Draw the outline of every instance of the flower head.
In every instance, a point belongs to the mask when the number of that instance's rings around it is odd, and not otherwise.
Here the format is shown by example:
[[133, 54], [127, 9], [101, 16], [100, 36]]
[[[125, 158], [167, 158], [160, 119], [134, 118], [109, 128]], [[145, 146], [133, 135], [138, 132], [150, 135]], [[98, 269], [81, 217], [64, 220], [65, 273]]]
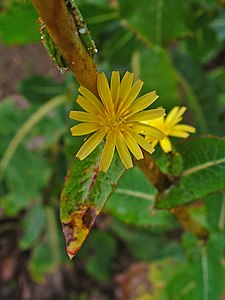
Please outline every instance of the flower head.
[[151, 137], [147, 135], [146, 136], [147, 141], [151, 142], [152, 146], [155, 147], [158, 142], [159, 142], [162, 149], [165, 153], [172, 151], [172, 145], [170, 141], [169, 136], [177, 137], [182, 138], [187, 138], [190, 134], [188, 133], [195, 133], [195, 128], [189, 125], [183, 124], [177, 124], [182, 121], [184, 112], [186, 111], [186, 107], [182, 106], [183, 107], [179, 107], [175, 106], [169, 113], [166, 117], [162, 117], [157, 119], [158, 120], [150, 120], [144, 123], [154, 126], [161, 130], [165, 135], [164, 139], [158, 140], [160, 139], [154, 139]]
[[71, 111], [69, 117], [82, 123], [71, 128], [72, 136], [78, 136], [93, 133], [82, 146], [76, 155], [82, 160], [90, 154], [98, 145], [102, 140], [106, 140], [101, 157], [99, 169], [106, 172], [111, 164], [115, 150], [116, 149], [122, 162], [127, 169], [133, 167], [130, 151], [138, 160], [144, 158], [140, 146], [151, 154], [155, 149], [145, 139], [142, 135], [147, 135], [153, 139], [161, 140], [164, 136], [162, 132], [156, 128], [150, 125], [141, 123], [144, 121], [159, 118], [164, 115], [164, 109], [160, 108], [142, 111], [155, 101], [158, 97], [154, 91], [146, 94], [136, 99], [142, 87], [143, 83], [140, 79], [133, 84], [133, 73], [126, 72], [121, 81], [119, 71], [112, 72], [110, 87], [104, 73], [98, 74], [97, 83], [99, 98], [98, 98], [82, 85], [78, 90], [82, 95], [78, 96], [76, 102], [86, 111]]

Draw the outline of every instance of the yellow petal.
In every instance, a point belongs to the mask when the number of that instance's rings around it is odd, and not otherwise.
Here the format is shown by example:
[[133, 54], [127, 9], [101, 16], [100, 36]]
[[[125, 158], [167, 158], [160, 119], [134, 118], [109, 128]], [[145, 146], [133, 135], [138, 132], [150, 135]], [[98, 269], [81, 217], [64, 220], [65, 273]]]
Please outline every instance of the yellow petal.
[[173, 128], [176, 132], [176, 130], [180, 131], [184, 131], [192, 133], [195, 133], [196, 131], [196, 129], [192, 126], [184, 124], [177, 124], [179, 125], [175, 125]]
[[165, 122], [167, 126], [171, 126], [176, 124], [180, 122], [182, 120], [182, 116], [186, 110], [186, 107], [181, 107], [175, 106], [169, 113], [166, 118], [165, 121]]
[[76, 102], [81, 106], [84, 110], [93, 115], [99, 114], [101, 115], [103, 114], [105, 109], [104, 108], [98, 99], [94, 101], [95, 100], [90, 100], [79, 95], [77, 98]]
[[104, 137], [106, 133], [104, 129], [102, 129], [93, 134], [82, 146], [76, 155], [78, 157], [82, 160], [88, 156], [99, 144]]
[[99, 125], [96, 123], [82, 123], [74, 126], [70, 129], [73, 136], [80, 136], [88, 134], [93, 132], [99, 129]]
[[143, 154], [140, 148], [134, 138], [133, 138], [127, 131], [125, 135], [124, 133], [124, 138], [127, 145], [129, 149], [135, 157], [138, 160], [143, 158]]
[[138, 133], [149, 136], [151, 138], [160, 140], [164, 138], [164, 136], [163, 132], [156, 128], [150, 125], [145, 124], [141, 123], [133, 123], [132, 126], [129, 127], [133, 128], [131, 129]]
[[79, 111], [70, 111], [70, 113], [69, 117], [72, 119], [83, 122], [96, 122], [96, 117], [88, 113]]
[[159, 97], [156, 93], [155, 91], [148, 93], [139, 98], [132, 103], [128, 111], [130, 111], [129, 112], [128, 116], [132, 115], [138, 112], [143, 110], [149, 106]]
[[111, 91], [110, 91], [108, 82], [106, 77], [104, 73], [100, 73], [102, 74], [98, 74], [97, 85], [98, 92], [101, 99], [108, 112], [112, 112], [113, 110], [113, 105]]
[[116, 137], [116, 147], [121, 160], [125, 167], [128, 169], [132, 167], [133, 167], [133, 165], [130, 153], [128, 149], [123, 136], [121, 132], [119, 131], [118, 130]]
[[113, 157], [115, 149], [115, 143], [112, 134], [109, 134], [106, 139], [106, 140], [101, 157], [99, 170], [105, 172], [107, 172], [108, 169], [111, 164]]
[[153, 140], [152, 139], [151, 144], [154, 149], [156, 145], [157, 145], [159, 141], [157, 140]]
[[127, 71], [122, 79], [120, 87], [120, 101], [124, 101], [122, 100], [125, 99], [130, 92], [133, 81], [134, 74]]
[[113, 71], [112, 74], [111, 78], [111, 82], [110, 86], [111, 88], [112, 100], [115, 108], [116, 108], [118, 103], [120, 90], [120, 75], [118, 71]]
[[186, 132], [182, 131], [174, 130], [168, 135], [175, 137], [181, 138], [185, 138], [189, 137], [190, 134]]
[[167, 153], [171, 151], [172, 151], [172, 145], [169, 139], [170, 138], [165, 137], [163, 140], [159, 141], [161, 147], [164, 152]]
[[146, 121], [146, 122], [148, 125], [147, 121], [154, 119], [161, 118], [165, 113], [165, 109], [161, 108], [157, 108], [157, 109], [148, 110], [141, 112], [138, 113], [131, 116], [127, 119], [125, 120], [128, 122], [133, 121], [137, 121], [142, 122]]
[[130, 90], [130, 92], [127, 96], [126, 98], [121, 99], [121, 103], [120, 101], [119, 107], [117, 112], [120, 113], [118, 112], [122, 113], [125, 112], [136, 98], [138, 95], [143, 85], [143, 82], [141, 80], [137, 80], [135, 84], [134, 84]]
[[148, 152], [151, 153], [153, 153], [155, 150], [150, 143], [145, 140], [142, 136], [136, 133], [131, 131], [130, 129], [129, 132], [138, 144], [144, 149]]

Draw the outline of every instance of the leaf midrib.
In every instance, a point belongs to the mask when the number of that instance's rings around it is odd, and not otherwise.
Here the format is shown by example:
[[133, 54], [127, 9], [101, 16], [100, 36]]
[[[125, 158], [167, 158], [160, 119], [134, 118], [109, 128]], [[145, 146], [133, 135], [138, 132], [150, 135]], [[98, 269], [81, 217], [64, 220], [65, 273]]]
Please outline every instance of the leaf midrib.
[[222, 158], [222, 159], [210, 161], [196, 166], [189, 169], [185, 170], [182, 174], [183, 177], [191, 174], [196, 173], [202, 170], [206, 169], [210, 167], [219, 165], [220, 164], [225, 163], [225, 158]]
[[139, 192], [132, 190], [120, 188], [118, 188], [115, 190], [115, 194], [116, 193], [129, 196], [140, 198], [151, 201], [154, 201], [155, 197], [155, 196], [150, 194]]

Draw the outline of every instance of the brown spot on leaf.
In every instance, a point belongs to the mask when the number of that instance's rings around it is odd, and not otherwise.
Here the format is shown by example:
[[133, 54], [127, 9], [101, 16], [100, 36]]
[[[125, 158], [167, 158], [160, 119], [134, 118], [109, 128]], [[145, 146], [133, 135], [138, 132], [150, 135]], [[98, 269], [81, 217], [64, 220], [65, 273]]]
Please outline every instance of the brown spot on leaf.
[[94, 209], [92, 208], [88, 208], [84, 214], [82, 218], [84, 226], [85, 225], [88, 229], [92, 229], [91, 228], [93, 225], [96, 218], [96, 214]]
[[70, 243], [73, 239], [73, 227], [72, 223], [68, 223], [68, 224], [63, 223], [62, 225], [63, 231], [65, 238], [66, 242], [66, 246], [69, 246]]

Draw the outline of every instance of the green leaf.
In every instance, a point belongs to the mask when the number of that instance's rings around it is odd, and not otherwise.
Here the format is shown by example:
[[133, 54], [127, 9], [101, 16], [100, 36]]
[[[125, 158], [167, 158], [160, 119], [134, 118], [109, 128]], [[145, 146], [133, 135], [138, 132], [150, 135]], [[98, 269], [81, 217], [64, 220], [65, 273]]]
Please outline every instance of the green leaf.
[[222, 45], [217, 38], [216, 34], [213, 29], [209, 26], [213, 16], [212, 12], [206, 13], [202, 10], [201, 14], [198, 13], [196, 8], [193, 8], [192, 15], [193, 16], [191, 24], [192, 30], [192, 34], [190, 38], [183, 41], [183, 46], [188, 54], [199, 61], [206, 62], [210, 59], [212, 59], [223, 46]]
[[92, 154], [82, 161], [76, 158], [72, 164], [66, 176], [63, 190], [61, 196], [61, 200], [60, 217], [67, 246], [67, 253], [71, 259], [76, 255], [90, 231], [97, 217], [101, 211], [107, 200], [110, 195], [114, 190], [125, 170], [117, 155], [115, 156], [111, 166], [107, 173], [99, 172], [98, 168], [102, 150], [102, 145], [100, 145]]
[[32, 248], [37, 239], [40, 235], [46, 224], [46, 216], [44, 208], [42, 204], [40, 203], [36, 203], [29, 209], [26, 216], [23, 220], [23, 227], [24, 233], [23, 238], [19, 241], [19, 245], [21, 249], [27, 249]]
[[189, 34], [189, 30], [187, 26], [188, 14], [188, 10], [187, 3], [181, 0], [160, 1], [156, 0], [148, 1], [150, 0], [143, 0], [137, 3], [137, 0], [120, 0], [120, 6], [121, 18], [126, 20], [127, 26], [144, 40], [151, 44], [161, 44], [161, 42], [166, 43], [170, 41], [178, 38], [183, 37]]
[[45, 211], [47, 219], [46, 230], [39, 242], [36, 246], [31, 249], [31, 256], [28, 265], [29, 270], [33, 278], [37, 281], [43, 283], [46, 275], [52, 272], [56, 272], [57, 268], [58, 268], [68, 260], [65, 254], [63, 241], [61, 232], [58, 225], [58, 218], [57, 214], [52, 207], [45, 207]]
[[156, 205], [157, 208], [170, 208], [191, 202], [207, 195], [225, 188], [224, 174], [225, 172], [225, 139], [221, 139], [212, 137], [200, 137], [202, 138], [185, 141], [184, 143], [177, 146], [177, 150], [183, 157], [183, 171], [179, 180], [164, 193]]
[[55, 82], [49, 78], [40, 76], [32, 76], [21, 81], [19, 87], [20, 93], [30, 101], [28, 102], [39, 104], [45, 102], [50, 99], [60, 94], [66, 93], [66, 89], [64, 85]]
[[5, 125], [4, 126], [0, 126], [0, 136], [1, 140], [0, 147], [0, 155], [2, 158], [2, 156], [12, 137], [23, 123], [25, 118], [27, 118], [29, 115], [30, 110], [28, 108], [26, 109], [18, 109], [18, 108], [14, 100], [9, 98], [7, 99], [6, 99], [0, 103], [0, 117], [1, 123]]
[[20, 146], [12, 158], [8, 167], [5, 172], [5, 178], [9, 192], [9, 195], [4, 199], [2, 204], [7, 214], [14, 215], [27, 206], [31, 204], [34, 199], [39, 199], [43, 190], [47, 185], [51, 172], [50, 168], [46, 160], [40, 156], [35, 155], [27, 150], [22, 146]]
[[222, 191], [208, 195], [204, 199], [207, 215], [207, 221], [209, 229], [213, 231], [224, 231], [224, 235], [225, 233], [225, 191]]
[[211, 234], [206, 244], [200, 243], [192, 234], [186, 234], [184, 237], [184, 247], [186, 251], [187, 258], [187, 262], [177, 269], [177, 273], [168, 283], [166, 289], [170, 299], [189, 300], [189, 299], [198, 300], [200, 299], [207, 300], [211, 299], [220, 300], [224, 281], [224, 272], [222, 262], [222, 258], [224, 243], [224, 236], [219, 232]]
[[121, 223], [115, 220], [111, 223], [111, 227], [113, 231], [125, 244], [131, 254], [138, 260], [150, 261], [164, 257], [173, 255], [174, 256], [179, 256], [181, 253], [181, 248], [179, 244], [174, 241], [169, 240], [167, 236], [168, 231], [165, 230], [165, 228], [146, 228], [140, 227], [142, 228], [132, 226], [128, 226], [123, 223]]
[[38, 15], [33, 6], [30, 0], [25, 2], [23, 1], [20, 2], [16, 1], [11, 1], [9, 5], [5, 6], [5, 11], [1, 12], [0, 17], [0, 39], [5, 43], [9, 45], [14, 44], [25, 44], [38, 41], [40, 40], [40, 37], [37, 22]]
[[197, 132], [207, 134], [205, 133], [209, 133], [217, 135], [222, 133], [222, 125], [219, 121], [218, 106], [219, 96], [221, 92], [224, 85], [219, 82], [219, 79], [211, 77], [206, 75], [202, 65], [198, 62], [187, 56], [174, 51], [173, 54], [173, 58], [174, 64], [177, 69], [176, 74], [178, 82], [184, 92], [184, 100], [191, 112], [197, 126]]
[[166, 108], [166, 109], [170, 109], [174, 106], [179, 104], [179, 98], [177, 88], [176, 78], [176, 74], [170, 60], [168, 53], [163, 49], [158, 47], [154, 47], [151, 49], [144, 49], [139, 52], [140, 66], [140, 72], [139, 77], [144, 81], [143, 92], [147, 92], [155, 90], [160, 97], [155, 103], [155, 106], [162, 106]]
[[77, 258], [80, 261], [83, 257], [86, 271], [90, 274], [96, 279], [103, 281], [107, 281], [111, 280], [111, 271], [110, 269], [112, 261], [115, 257], [117, 253], [116, 242], [110, 235], [104, 232], [100, 232], [93, 230], [89, 238], [84, 245]]
[[225, 37], [225, 29], [223, 25], [225, 21], [225, 11], [223, 10], [221, 10], [221, 11], [217, 16], [211, 23], [210, 26], [217, 34], [218, 38], [220, 41], [224, 41]]
[[[207, 243], [206, 253], [205, 251], [206, 256], [203, 260], [202, 258], [202, 264], [203, 270], [207, 268], [208, 272], [208, 275], [206, 279], [205, 277], [205, 281], [208, 280], [207, 284], [204, 291], [205, 295], [207, 295], [206, 299], [211, 299], [220, 300], [221, 298], [221, 294], [224, 287], [224, 283], [225, 275], [224, 266], [222, 265], [222, 261], [224, 258], [224, 249], [225, 243], [224, 232], [219, 232], [221, 233], [217, 233], [211, 234], [210, 238]], [[206, 278], [206, 274], [204, 274], [205, 276]]]
[[153, 208], [156, 193], [156, 189], [152, 186], [143, 174], [136, 166], [126, 172], [115, 191], [111, 196], [109, 200], [106, 205], [106, 211], [116, 217], [123, 222], [130, 224], [136, 225], [149, 226], [163, 226], [167, 227], [170, 226], [173, 219], [171, 215], [165, 211], [158, 211]]

